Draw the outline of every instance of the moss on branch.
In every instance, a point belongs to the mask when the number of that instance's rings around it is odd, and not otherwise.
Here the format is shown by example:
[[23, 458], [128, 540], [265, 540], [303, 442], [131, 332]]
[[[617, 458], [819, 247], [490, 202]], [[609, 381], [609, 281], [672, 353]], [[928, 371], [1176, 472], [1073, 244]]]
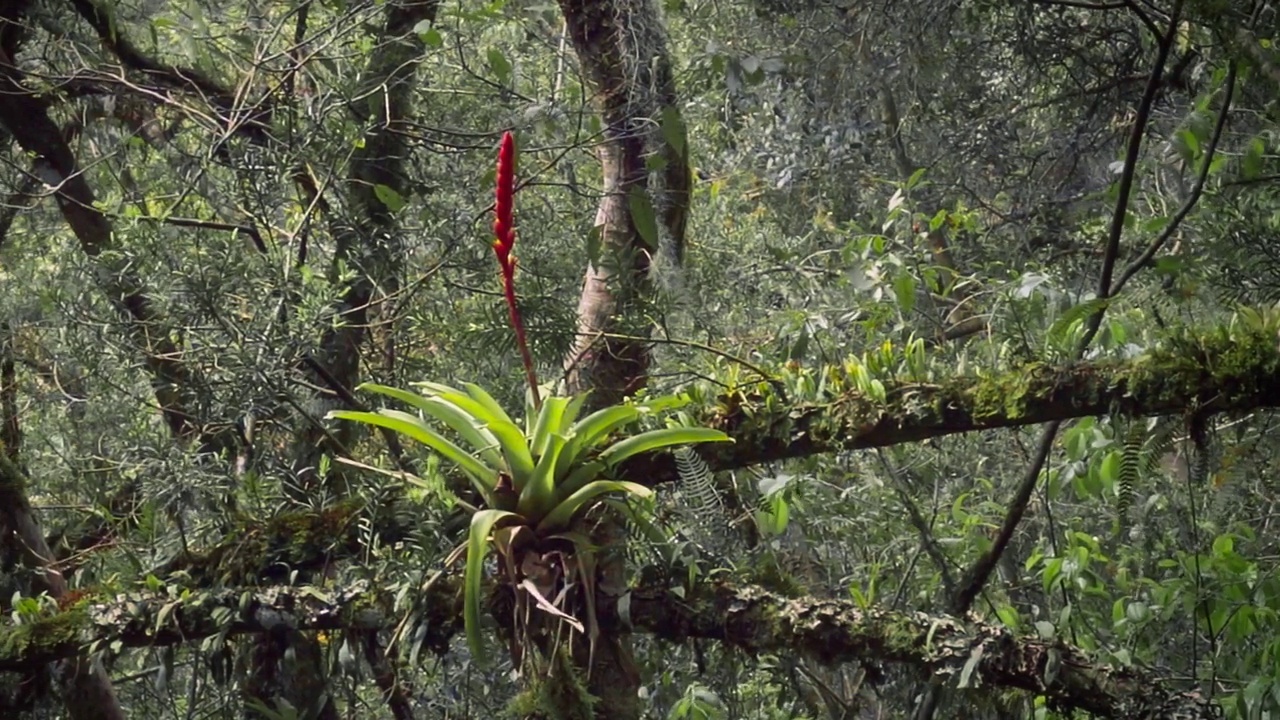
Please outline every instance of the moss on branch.
[[636, 591], [630, 606], [631, 622], [662, 637], [682, 642], [692, 637], [712, 638], [751, 653], [798, 653], [825, 663], [898, 663], [910, 665], [965, 688], [1014, 688], [1044, 696], [1057, 707], [1081, 709], [1104, 718], [1217, 717], [1217, 708], [1196, 693], [1178, 691], [1141, 672], [1094, 663], [1082, 651], [1062, 642], [1018, 637], [1004, 627], [948, 617], [874, 609], [864, 610], [847, 601], [806, 598], [787, 599], [758, 587], [719, 583], [702, 586], [697, 592], [679, 597], [664, 590]]
[[[60, 609], [24, 619], [23, 623], [0, 625], [0, 671], [17, 671], [95, 650], [119, 651], [124, 648], [166, 646], [197, 641], [209, 636], [260, 633], [283, 627], [303, 631], [336, 630], [382, 630], [392, 628], [403, 616], [393, 611], [393, 597], [362, 582], [342, 588], [322, 588], [311, 586], [273, 586], [253, 588], [193, 589], [172, 585], [159, 590], [84, 592]], [[447, 581], [433, 585], [415, 605], [418, 619], [428, 631], [424, 639], [425, 646], [442, 651], [460, 626], [461, 604], [457, 586]]]
[[[883, 377], [884, 400], [875, 400], [857, 389], [849, 365], [798, 371], [823, 378], [820, 392], [793, 392], [794, 397], [784, 397], [780, 387], [804, 387], [792, 377], [722, 393], [697, 416], [699, 423], [728, 432], [737, 442], [705, 445], [697, 450], [714, 469], [728, 469], [828, 452], [888, 446], [953, 434], [1115, 413], [1133, 416], [1197, 413], [1241, 412], [1280, 406], [1280, 350], [1274, 328], [1237, 323], [1198, 334], [1186, 333], [1132, 359], [1108, 359], [1059, 365], [1032, 363], [1005, 371], [952, 377], [926, 382]], [[640, 457], [627, 465], [627, 475], [652, 484], [676, 479], [674, 462], [668, 454]]]

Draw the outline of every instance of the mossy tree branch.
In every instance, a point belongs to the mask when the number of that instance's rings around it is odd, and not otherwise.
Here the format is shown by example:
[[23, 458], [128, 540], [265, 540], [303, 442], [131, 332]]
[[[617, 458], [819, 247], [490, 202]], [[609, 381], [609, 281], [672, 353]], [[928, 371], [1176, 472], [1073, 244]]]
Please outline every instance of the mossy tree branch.
[[[701, 423], [727, 432], [736, 442], [701, 445], [697, 450], [715, 471], [817, 454], [905, 444], [948, 435], [1118, 413], [1129, 417], [1194, 413], [1205, 415], [1280, 407], [1280, 353], [1274, 328], [1256, 329], [1218, 328], [1201, 335], [1188, 335], [1137, 357], [1053, 365], [1035, 363], [997, 373], [954, 377], [925, 382], [885, 378], [886, 400], [880, 403], [855, 390], [844, 368], [830, 367], [815, 371], [828, 374], [823, 395], [786, 400], [776, 388], [790, 379], [725, 392], [694, 418]], [[626, 465], [627, 476], [653, 485], [677, 478], [673, 458], [664, 454], [642, 457]]]
[[952, 617], [876, 609], [862, 610], [850, 601], [782, 597], [757, 587], [716, 583], [680, 597], [665, 591], [637, 592], [630, 605], [631, 622], [659, 636], [678, 641], [694, 637], [715, 639], [750, 653], [795, 653], [829, 664], [853, 662], [908, 664], [961, 687], [976, 689], [996, 687], [1018, 689], [1042, 695], [1057, 707], [1080, 709], [1104, 718], [1217, 718], [1216, 707], [1197, 693], [1178, 692], [1157, 678], [1138, 671], [1093, 663], [1082, 651], [1063, 642], [1019, 637], [1002, 626], [958, 620]]
[[[751, 653], [796, 652], [824, 663], [893, 663], [910, 665], [969, 688], [1009, 688], [1044, 695], [1061, 708], [1078, 708], [1107, 718], [1213, 717], [1213, 706], [1197, 694], [1177, 692], [1152, 675], [1092, 662], [1084, 652], [1062, 642], [1019, 637], [1003, 627], [945, 616], [862, 609], [847, 601], [781, 597], [758, 587], [708, 583], [681, 598], [663, 589], [637, 590], [630, 599], [629, 618], [634, 627], [677, 642], [694, 636], [718, 640]], [[403, 615], [394, 610], [392, 595], [359, 583], [340, 589], [303, 586], [188, 590], [173, 585], [162, 590], [86, 595], [60, 611], [19, 625], [0, 628], [0, 671], [12, 671], [77, 655], [87, 648], [112, 649], [177, 645], [216, 635], [258, 634], [276, 631], [391, 630]], [[457, 584], [447, 577], [429, 587], [414, 605], [418, 623], [429, 629], [426, 647], [442, 653], [461, 626], [461, 595]], [[601, 619], [617, 628], [619, 613], [612, 601], [601, 604]]]

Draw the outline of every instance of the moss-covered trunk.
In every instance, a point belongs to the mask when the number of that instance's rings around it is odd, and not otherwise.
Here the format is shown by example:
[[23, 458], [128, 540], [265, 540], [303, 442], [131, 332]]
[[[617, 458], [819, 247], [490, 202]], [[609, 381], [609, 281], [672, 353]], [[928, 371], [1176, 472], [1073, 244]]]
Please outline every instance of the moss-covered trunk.
[[[588, 261], [579, 307], [579, 336], [565, 363], [571, 393], [590, 391], [593, 406], [612, 405], [646, 384], [650, 360], [642, 309], [650, 293], [655, 257], [666, 272], [674, 272], [682, 255], [690, 180], [684, 137], [664, 30], [656, 5], [648, 0], [561, 0], [567, 31], [587, 81], [587, 90], [604, 122], [604, 138], [596, 150], [600, 162], [603, 192], [593, 230], [600, 242], [586, 244], [599, 249]], [[627, 634], [603, 632], [592, 651], [584, 640], [574, 649], [574, 662], [581, 668], [589, 665], [588, 688], [597, 699], [596, 716], [627, 720], [640, 717], [638, 691], [641, 679], [634, 662]], [[620, 545], [626, 538], [620, 528], [605, 528], [616, 542], [599, 560], [599, 589], [605, 596], [625, 591], [625, 567]]]

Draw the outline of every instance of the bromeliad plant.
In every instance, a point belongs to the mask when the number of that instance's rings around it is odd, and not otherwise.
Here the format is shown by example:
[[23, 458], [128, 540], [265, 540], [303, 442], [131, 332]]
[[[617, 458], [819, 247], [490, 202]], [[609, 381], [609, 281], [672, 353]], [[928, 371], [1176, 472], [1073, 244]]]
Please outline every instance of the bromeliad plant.
[[[643, 432], [614, 441], [616, 431], [676, 402], [668, 397], [648, 404], [625, 404], [608, 407], [579, 418], [586, 397], [548, 397], [535, 414], [530, 400], [524, 427], [519, 427], [487, 392], [471, 383], [462, 390], [430, 382], [413, 383], [420, 393], [369, 383], [361, 388], [400, 400], [421, 412], [422, 416], [388, 408], [377, 412], [333, 411], [332, 416], [391, 429], [426, 445], [462, 470], [484, 502], [472, 515], [466, 549], [464, 616], [467, 638], [477, 655], [481, 650], [479, 618], [483, 565], [491, 540], [500, 555], [500, 570], [512, 584], [529, 592], [536, 605], [582, 630], [582, 625], [549, 598], [567, 582], [580, 581], [586, 593], [590, 623], [595, 624], [591, 607], [594, 585], [590, 538], [574, 528], [574, 521], [614, 492], [648, 498], [653, 491], [638, 483], [614, 479], [621, 464], [636, 455], [674, 446], [730, 440], [718, 430], [694, 427], [670, 427]], [[569, 542], [577, 555], [572, 563], [548, 550], [548, 540]], [[454, 442], [423, 419], [430, 418], [449, 428], [467, 447]]]
[[[647, 416], [677, 406], [682, 400], [673, 397], [607, 407], [581, 417], [587, 395], [541, 398], [516, 299], [514, 284], [514, 227], [512, 215], [516, 148], [509, 132], [503, 138], [499, 154], [493, 247], [502, 271], [503, 289], [529, 385], [523, 428], [515, 422], [492, 396], [474, 383], [460, 389], [432, 382], [413, 383], [414, 391], [367, 383], [360, 388], [392, 398], [418, 410], [417, 414], [387, 408], [376, 412], [334, 411], [330, 416], [390, 429], [422, 443], [458, 467], [481, 497], [483, 506], [474, 509], [465, 546], [464, 616], [467, 639], [475, 655], [482, 652], [479, 617], [483, 568], [490, 546], [498, 552], [500, 575], [517, 589], [517, 601], [528, 602], [582, 632], [585, 627], [566, 604], [569, 586], [578, 585], [583, 596], [588, 624], [594, 640], [595, 549], [589, 534], [576, 524], [601, 503], [614, 503], [616, 495], [646, 498], [653, 492], [641, 484], [618, 479], [620, 464], [640, 454], [677, 446], [731, 440], [721, 431], [694, 427], [668, 427], [619, 438], [620, 431]], [[448, 429], [444, 434], [429, 420]]]

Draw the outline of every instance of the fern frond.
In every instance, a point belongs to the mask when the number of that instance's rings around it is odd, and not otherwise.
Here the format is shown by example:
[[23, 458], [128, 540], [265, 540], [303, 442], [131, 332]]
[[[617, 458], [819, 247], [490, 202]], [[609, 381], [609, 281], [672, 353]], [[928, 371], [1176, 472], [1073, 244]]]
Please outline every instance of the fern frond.
[[694, 450], [687, 446], [682, 446], [672, 450], [679, 476], [679, 491], [684, 504], [683, 510], [693, 534], [718, 553], [729, 543], [731, 530], [727, 522], [728, 514], [719, 492], [715, 486], [713, 473], [710, 468]]
[[1094, 298], [1066, 310], [1059, 315], [1048, 331], [1047, 336], [1050, 343], [1055, 346], [1065, 343], [1072, 326], [1077, 322], [1082, 322], [1091, 316], [1105, 309], [1111, 302], [1111, 298]]
[[1179, 423], [1169, 418], [1163, 418], [1157, 422], [1144, 443], [1142, 472], [1149, 475], [1157, 472], [1162, 458], [1173, 451], [1176, 439], [1176, 434], [1179, 427]]
[[1117, 487], [1118, 497], [1117, 510], [1121, 527], [1125, 525], [1129, 509], [1132, 505], [1144, 458], [1144, 442], [1146, 433], [1145, 422], [1133, 420], [1130, 424], [1123, 446]]

